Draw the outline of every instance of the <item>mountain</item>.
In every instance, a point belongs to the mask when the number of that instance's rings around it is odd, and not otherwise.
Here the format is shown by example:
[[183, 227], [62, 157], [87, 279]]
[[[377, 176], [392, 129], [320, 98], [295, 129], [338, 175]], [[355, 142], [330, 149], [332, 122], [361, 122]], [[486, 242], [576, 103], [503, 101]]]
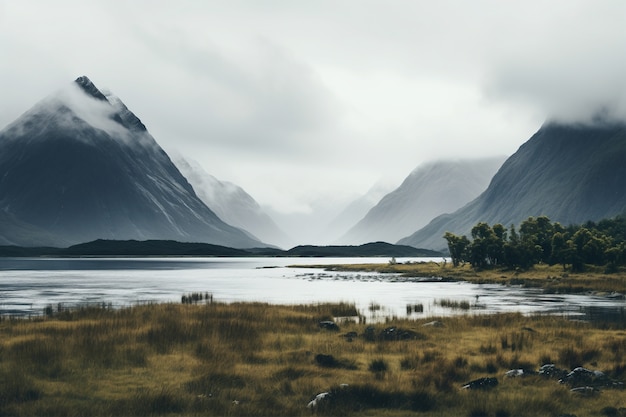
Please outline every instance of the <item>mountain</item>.
[[63, 246], [100, 239], [165, 239], [189, 242], [201, 242], [241, 248], [264, 245], [249, 233], [225, 223], [198, 198], [191, 186], [150, 134], [142, 122], [116, 96], [103, 94], [87, 77], [80, 77], [64, 89], [44, 99], [0, 132], [0, 223], [3, 227], [0, 233], [0, 244], [28, 246]]
[[395, 242], [406, 235], [408, 231], [419, 229], [439, 214], [456, 210], [479, 195], [488, 185], [492, 177], [505, 159], [504, 156], [484, 159], [436, 161], [418, 166], [403, 182], [398, 188], [386, 195], [355, 225], [338, 241], [342, 243], [361, 243], [375, 241]]
[[233, 226], [241, 228], [250, 232], [263, 241], [283, 247], [291, 247], [294, 243], [276, 224], [270, 216], [266, 214], [254, 198], [238, 185], [229, 182], [221, 181], [209, 174], [197, 163], [197, 162], [173, 153], [172, 158], [177, 167], [193, 187], [197, 195], [220, 219]]
[[428, 225], [397, 243], [402, 244], [437, 249], [445, 249], [445, 241], [442, 237], [446, 231], [467, 235], [475, 224], [482, 221], [492, 224], [500, 223], [506, 226], [519, 224], [530, 216], [546, 215], [553, 221], [566, 225], [609, 218], [622, 213], [626, 210], [626, 123], [564, 124], [552, 122], [544, 125], [506, 161], [494, 177], [486, 191], [465, 206], [451, 214], [446, 214], [433, 219]]
[[387, 194], [396, 187], [381, 181], [375, 184], [363, 195], [351, 201], [328, 225], [326, 234], [330, 237], [329, 241], [340, 242], [343, 235], [354, 226], [355, 219], [361, 219]]

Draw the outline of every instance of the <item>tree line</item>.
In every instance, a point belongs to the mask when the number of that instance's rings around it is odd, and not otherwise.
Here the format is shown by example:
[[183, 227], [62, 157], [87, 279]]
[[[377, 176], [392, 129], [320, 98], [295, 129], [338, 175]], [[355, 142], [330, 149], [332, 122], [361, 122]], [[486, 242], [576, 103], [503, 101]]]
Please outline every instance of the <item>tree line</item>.
[[607, 219], [596, 222], [588, 222], [582, 225], [572, 225], [565, 227], [557, 222], [551, 222], [547, 216], [530, 217], [521, 223], [517, 230], [514, 224], [507, 228], [501, 224], [490, 225], [481, 221], [471, 229], [471, 241], [466, 235], [460, 236], [446, 231], [444, 238], [447, 242], [453, 266], [469, 263], [475, 268], [481, 269], [495, 267], [527, 269], [538, 263], [562, 265], [565, 271], [568, 267], [575, 272], [583, 271], [586, 265], [605, 266], [606, 272], [614, 272], [626, 264], [626, 213], [611, 219]]

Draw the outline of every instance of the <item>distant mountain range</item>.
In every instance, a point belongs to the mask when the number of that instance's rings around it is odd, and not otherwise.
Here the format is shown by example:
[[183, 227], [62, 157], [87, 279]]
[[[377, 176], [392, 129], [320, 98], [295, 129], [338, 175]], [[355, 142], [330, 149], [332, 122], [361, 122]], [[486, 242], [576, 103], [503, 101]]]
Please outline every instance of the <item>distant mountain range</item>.
[[267, 246], [250, 233], [224, 222], [198, 198], [193, 188], [150, 134], [142, 122], [115, 96], [103, 93], [86, 77], [80, 77], [64, 89], [44, 99], [0, 132], [0, 244], [26, 246], [63, 246], [100, 239], [168, 239], [186, 242], [199, 242], [242, 248]]
[[517, 225], [530, 216], [546, 215], [553, 221], [566, 225], [583, 223], [589, 220], [595, 221], [605, 218], [610, 218], [626, 212], [626, 123], [598, 122], [589, 125], [575, 124], [547, 123], [525, 143], [502, 166], [492, 180], [488, 188], [478, 197], [452, 214], [444, 214], [435, 218], [426, 226], [409, 236], [398, 241], [399, 244], [436, 249], [445, 249], [445, 241], [442, 237], [446, 231], [467, 235], [475, 224], [482, 221], [492, 224], [501, 223], [507, 227], [513, 224]]
[[347, 231], [354, 227], [355, 221], [361, 219], [386, 195], [396, 187], [380, 181], [372, 186], [366, 193], [348, 203], [339, 214], [338, 213], [326, 228], [326, 234], [329, 238], [329, 241], [338, 244], [344, 243], [349, 244], [353, 244], [358, 242], [342, 241], [341, 238], [345, 235]]
[[239, 186], [230, 182], [221, 181], [208, 173], [196, 162], [179, 154], [172, 154], [172, 159], [177, 167], [193, 187], [198, 197], [222, 220], [228, 224], [248, 231], [263, 241], [282, 247], [292, 247], [295, 243], [284, 231], [280, 229], [270, 216], [266, 214], [254, 198]]
[[505, 156], [471, 160], [445, 160], [427, 163], [419, 166], [408, 176], [398, 188], [384, 196], [368, 213], [337, 242], [356, 244], [374, 241], [396, 242], [410, 232], [422, 227], [439, 214], [456, 210], [476, 197], [487, 188], [490, 180], [505, 160]]

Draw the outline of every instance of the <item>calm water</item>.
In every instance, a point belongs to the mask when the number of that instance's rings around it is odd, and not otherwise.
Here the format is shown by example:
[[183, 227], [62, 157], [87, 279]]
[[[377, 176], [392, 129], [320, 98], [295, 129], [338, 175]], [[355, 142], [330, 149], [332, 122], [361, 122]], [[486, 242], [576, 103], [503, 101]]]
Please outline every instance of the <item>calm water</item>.
[[[626, 301], [614, 297], [594, 295], [549, 295], [537, 290], [495, 285], [480, 285], [456, 282], [421, 282], [417, 279], [405, 279], [396, 275], [369, 273], [330, 272], [311, 268], [293, 268], [288, 265], [364, 263], [386, 263], [386, 258], [80, 258], [76, 259], [42, 258], [0, 258], [0, 314], [22, 315], [41, 314], [46, 305], [72, 306], [104, 302], [117, 307], [154, 302], [178, 302], [183, 294], [193, 292], [210, 292], [215, 301], [227, 302], [242, 301], [256, 301], [280, 304], [294, 304], [344, 301], [354, 303], [362, 313], [372, 319], [383, 319], [391, 316], [416, 318], [464, 313], [468, 311], [441, 307], [438, 301], [443, 299], [468, 302], [471, 306], [470, 313], [518, 312], [527, 313], [548, 313], [578, 316], [593, 314], [612, 315], [618, 320], [624, 320]], [[423, 313], [407, 313], [407, 305], [423, 305]], [[403, 259], [398, 257], [398, 262], [430, 260], [426, 258]]]

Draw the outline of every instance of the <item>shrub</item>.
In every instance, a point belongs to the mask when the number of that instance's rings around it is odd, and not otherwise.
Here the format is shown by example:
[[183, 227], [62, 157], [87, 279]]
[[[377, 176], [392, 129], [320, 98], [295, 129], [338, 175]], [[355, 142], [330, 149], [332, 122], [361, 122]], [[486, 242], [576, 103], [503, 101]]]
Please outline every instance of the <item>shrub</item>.
[[378, 373], [381, 372], [385, 372], [388, 370], [388, 366], [387, 362], [383, 359], [376, 359], [372, 361], [371, 361], [369, 366], [368, 369], [369, 371]]

